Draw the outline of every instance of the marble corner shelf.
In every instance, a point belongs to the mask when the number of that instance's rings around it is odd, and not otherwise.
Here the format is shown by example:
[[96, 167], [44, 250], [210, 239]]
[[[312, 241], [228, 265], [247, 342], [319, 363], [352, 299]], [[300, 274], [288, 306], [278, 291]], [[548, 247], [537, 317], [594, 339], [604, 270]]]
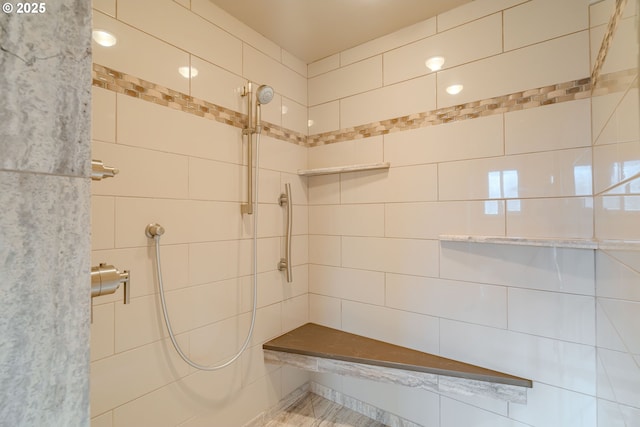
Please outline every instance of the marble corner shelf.
[[384, 162], [382, 163], [361, 164], [355, 165], [350, 165], [335, 167], [319, 168], [302, 170], [298, 170], [298, 175], [303, 176], [312, 176], [334, 174], [349, 172], [365, 171], [369, 170], [388, 169], [390, 168], [390, 162]]
[[640, 250], [640, 241], [595, 240], [593, 239], [564, 239], [542, 238], [511, 237], [499, 236], [459, 235], [440, 235], [439, 240], [445, 242], [460, 242], [528, 246], [548, 247], [571, 248], [597, 250], [595, 249], [612, 250]]
[[334, 329], [311, 323], [310, 322], [263, 344], [265, 362], [283, 364], [314, 372], [332, 373], [419, 388], [439, 393], [470, 396], [479, 395], [516, 403], [527, 403], [527, 389], [532, 387], [532, 381], [522, 378], [399, 346]]

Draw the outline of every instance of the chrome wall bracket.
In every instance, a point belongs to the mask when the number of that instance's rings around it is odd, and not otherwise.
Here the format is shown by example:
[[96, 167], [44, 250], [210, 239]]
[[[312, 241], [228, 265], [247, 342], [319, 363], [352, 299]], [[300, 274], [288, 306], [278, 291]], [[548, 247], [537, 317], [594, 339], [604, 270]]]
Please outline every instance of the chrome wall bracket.
[[165, 229], [159, 224], [155, 223], [151, 223], [146, 226], [145, 231], [145, 235], [149, 238], [154, 238], [157, 236], [161, 236], [165, 233]]

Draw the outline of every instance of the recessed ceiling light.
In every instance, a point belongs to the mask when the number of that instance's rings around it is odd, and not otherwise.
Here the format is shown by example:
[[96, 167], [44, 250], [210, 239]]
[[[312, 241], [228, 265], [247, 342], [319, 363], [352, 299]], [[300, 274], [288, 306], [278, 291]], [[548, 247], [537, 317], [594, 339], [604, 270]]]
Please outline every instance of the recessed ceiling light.
[[440, 56], [435, 56], [430, 58], [425, 61], [425, 65], [432, 71], [436, 71], [441, 69], [445, 61], [444, 57]]
[[97, 30], [92, 30], [92, 37], [95, 42], [100, 45], [106, 47], [110, 47], [114, 46], [117, 42], [117, 38], [112, 34], [104, 30]]
[[193, 78], [197, 76], [198, 74], [198, 70], [194, 67], [183, 66], [178, 68], [178, 70], [179, 74], [185, 78]]
[[463, 85], [459, 84], [455, 84], [455, 85], [448, 86], [446, 89], [446, 92], [452, 95], [455, 95], [460, 93], [463, 89]]

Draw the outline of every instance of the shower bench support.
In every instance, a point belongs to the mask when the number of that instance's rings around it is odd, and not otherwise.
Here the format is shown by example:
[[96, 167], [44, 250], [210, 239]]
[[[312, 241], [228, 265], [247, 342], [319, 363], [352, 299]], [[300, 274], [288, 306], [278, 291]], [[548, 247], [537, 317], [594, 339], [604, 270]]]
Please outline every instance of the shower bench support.
[[532, 381], [522, 378], [399, 346], [311, 323], [308, 323], [263, 344], [265, 362], [276, 364], [285, 364], [313, 372], [332, 373], [419, 388], [438, 393], [471, 396], [479, 395], [515, 403], [525, 404], [527, 400], [527, 389], [532, 387]]

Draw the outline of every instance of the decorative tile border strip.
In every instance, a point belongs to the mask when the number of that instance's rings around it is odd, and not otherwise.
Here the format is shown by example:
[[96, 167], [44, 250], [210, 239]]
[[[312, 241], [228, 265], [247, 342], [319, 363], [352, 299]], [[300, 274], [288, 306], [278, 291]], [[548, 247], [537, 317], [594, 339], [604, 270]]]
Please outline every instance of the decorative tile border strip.
[[591, 78], [594, 86], [596, 86], [600, 77], [601, 71], [619, 22], [621, 18], [625, 8], [627, 0], [616, 0], [615, 9], [608, 23], [607, 29], [592, 71]]
[[[638, 70], [633, 69], [602, 75], [601, 71], [618, 25], [628, 0], [616, 0], [615, 9], [611, 17], [590, 77], [582, 79], [529, 90], [426, 112], [416, 113], [409, 115], [338, 130], [308, 136], [267, 122], [263, 123], [263, 131], [267, 136], [299, 145], [311, 147], [387, 134], [393, 132], [407, 130], [504, 113], [607, 94], [638, 87]], [[234, 127], [243, 128], [247, 119], [246, 115], [229, 109], [97, 64], [93, 64], [93, 85], [99, 87], [223, 123]]]
[[405, 116], [336, 131], [312, 135], [307, 138], [307, 145], [312, 147], [345, 141], [387, 134], [393, 132], [413, 129], [463, 120], [489, 116], [562, 102], [586, 98], [590, 96], [591, 87], [590, 78], [582, 79], [543, 87], [478, 101], [471, 102], [421, 113], [417, 113]]
[[[638, 87], [637, 70], [632, 69], [599, 76], [597, 87], [592, 87], [591, 78], [586, 78], [524, 91], [487, 99], [380, 121], [349, 128], [307, 136], [268, 122], [263, 123], [264, 134], [273, 138], [303, 146], [312, 147], [382, 135], [390, 133], [482, 117], [586, 98], [629, 89], [631, 87]], [[247, 118], [245, 114], [229, 109], [100, 65], [93, 64], [93, 85], [99, 87], [219, 122], [239, 128], [243, 128]]]
[[[242, 129], [246, 125], [247, 115], [238, 112], [150, 82], [98, 64], [93, 64], [92, 76], [93, 80], [93, 86], [99, 87], [160, 105], [219, 122]], [[271, 123], [263, 122], [263, 134], [281, 140], [304, 146], [306, 142], [307, 136]]]
[[596, 86], [593, 87], [592, 92], [592, 97], [601, 96], [617, 92], [625, 92], [630, 89], [638, 88], [638, 69], [630, 69], [628, 70], [620, 71], [601, 75], [598, 79]]

